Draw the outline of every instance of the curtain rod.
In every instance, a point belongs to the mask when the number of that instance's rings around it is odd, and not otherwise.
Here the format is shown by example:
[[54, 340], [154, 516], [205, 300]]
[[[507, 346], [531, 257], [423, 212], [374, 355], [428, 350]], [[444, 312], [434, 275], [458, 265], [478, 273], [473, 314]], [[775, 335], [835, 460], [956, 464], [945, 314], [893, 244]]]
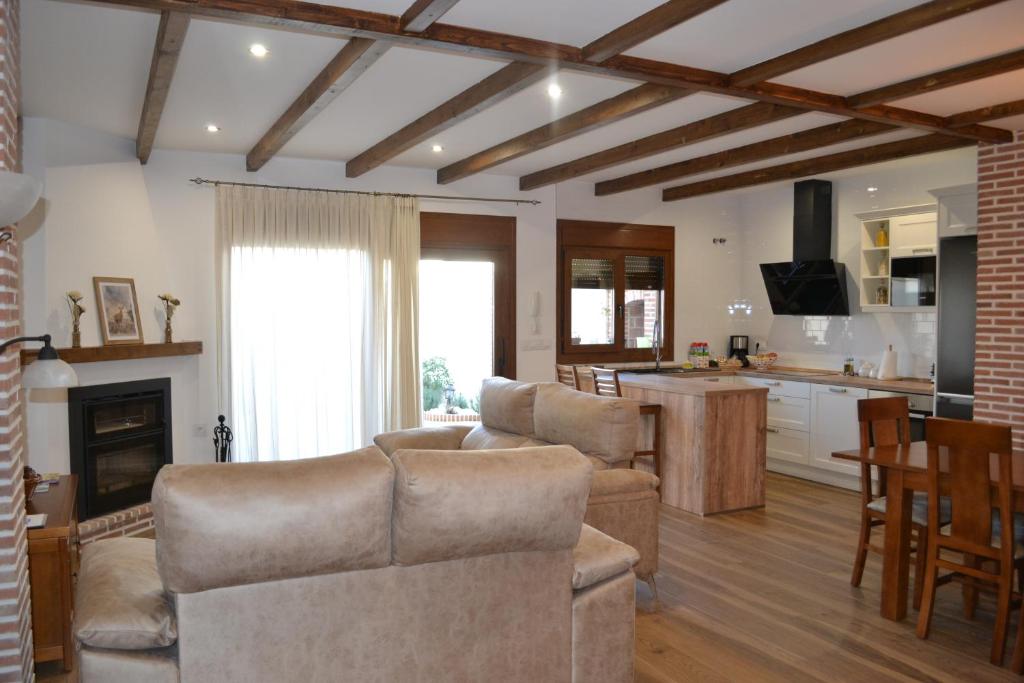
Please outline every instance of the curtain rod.
[[440, 195], [392, 193], [320, 188], [313, 188], [249, 183], [208, 179], [197, 177], [188, 180], [198, 185], [209, 184], [216, 185], [227, 185], [276, 189], [295, 190], [378, 196], [411, 197], [426, 199], [431, 199], [455, 201], [471, 201], [538, 205], [542, 203], [538, 200], [533, 200], [498, 198], [468, 197]]

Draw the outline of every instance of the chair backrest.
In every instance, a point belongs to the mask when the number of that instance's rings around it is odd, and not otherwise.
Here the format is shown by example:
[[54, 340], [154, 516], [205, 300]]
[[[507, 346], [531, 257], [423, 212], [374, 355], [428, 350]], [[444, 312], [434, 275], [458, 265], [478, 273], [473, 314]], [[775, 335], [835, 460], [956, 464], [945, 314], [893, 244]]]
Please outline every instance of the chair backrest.
[[593, 385], [594, 393], [601, 396], [618, 397], [622, 396], [617, 370], [592, 366], [591, 371], [593, 375]]
[[[862, 399], [858, 401], [858, 418], [860, 430], [860, 448], [865, 449], [875, 446], [889, 446], [910, 443], [909, 416], [909, 400], [905, 397], [889, 397], [886, 398]], [[871, 465], [861, 464], [861, 492], [865, 504], [873, 499]], [[884, 492], [886, 488], [886, 469], [881, 469], [878, 473], [879, 491]]]
[[[929, 527], [943, 547], [1010, 562], [1013, 556], [1012, 469], [1012, 432], [1009, 426], [939, 418], [927, 418], [926, 425], [928, 452]], [[941, 472], [948, 472], [952, 513], [949, 534], [937, 534]], [[998, 505], [1001, 525], [1000, 549], [992, 549], [992, 509]], [[995, 501], [991, 496], [993, 472], [998, 477]], [[992, 457], [996, 458], [996, 470], [992, 469]]]
[[576, 366], [569, 364], [555, 364], [557, 382], [578, 390], [580, 389], [579, 375]]

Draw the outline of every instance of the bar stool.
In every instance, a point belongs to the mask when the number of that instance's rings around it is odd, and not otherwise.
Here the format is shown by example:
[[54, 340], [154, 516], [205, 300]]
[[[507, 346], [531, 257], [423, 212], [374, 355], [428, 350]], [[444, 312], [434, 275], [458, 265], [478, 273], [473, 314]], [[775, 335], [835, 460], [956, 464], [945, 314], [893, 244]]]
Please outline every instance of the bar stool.
[[[632, 469], [636, 458], [651, 459], [655, 476], [661, 478], [661, 428], [662, 406], [657, 403], [641, 402], [639, 411], [641, 415], [652, 415], [654, 426], [654, 432], [651, 449], [636, 451], [630, 465]], [[598, 367], [592, 367], [594, 393], [600, 396], [622, 397], [621, 388], [617, 370]]]

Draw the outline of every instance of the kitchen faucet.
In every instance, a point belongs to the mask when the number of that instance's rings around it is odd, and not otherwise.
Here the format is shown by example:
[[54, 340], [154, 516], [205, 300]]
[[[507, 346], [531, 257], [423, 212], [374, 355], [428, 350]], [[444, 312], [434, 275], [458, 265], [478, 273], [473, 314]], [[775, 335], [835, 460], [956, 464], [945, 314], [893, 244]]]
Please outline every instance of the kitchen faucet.
[[656, 372], [660, 371], [660, 367], [662, 355], [661, 332], [661, 327], [660, 320], [654, 320], [652, 347], [656, 363]]

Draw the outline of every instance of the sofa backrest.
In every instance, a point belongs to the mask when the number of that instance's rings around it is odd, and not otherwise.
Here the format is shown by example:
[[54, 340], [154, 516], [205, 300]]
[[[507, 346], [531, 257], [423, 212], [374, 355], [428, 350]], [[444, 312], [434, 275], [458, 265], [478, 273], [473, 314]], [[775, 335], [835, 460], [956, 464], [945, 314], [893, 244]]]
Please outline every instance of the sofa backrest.
[[154, 482], [152, 500], [157, 539], [157, 560], [162, 581], [168, 590], [178, 593], [193, 593], [220, 587], [263, 582], [310, 575], [387, 566], [391, 559], [391, 523], [394, 470], [390, 460], [375, 446], [342, 455], [294, 461], [164, 466]]
[[591, 484], [592, 466], [576, 449], [568, 446], [547, 446], [506, 451], [432, 451], [400, 450], [392, 455], [396, 473], [392, 531], [394, 564], [409, 565], [500, 553], [571, 550], [579, 537]]
[[484, 380], [481, 388], [480, 403], [480, 416], [483, 425], [495, 429], [532, 438], [534, 432], [534, 402], [537, 389], [537, 384], [519, 382], [500, 377], [492, 377]]
[[524, 383], [501, 378], [484, 379], [480, 401], [481, 424], [468, 434], [462, 444], [463, 449], [531, 447], [543, 443], [571, 445], [584, 454], [595, 457], [611, 466], [628, 462], [637, 448], [639, 428], [639, 401], [626, 398], [604, 397], [576, 390], [559, 383]]
[[558, 383], [540, 383], [538, 387], [534, 407], [534, 425], [536, 438], [547, 442], [572, 445], [581, 452], [599, 457], [610, 465], [630, 460], [637, 449], [639, 422], [639, 402], [631, 399], [598, 396], [582, 392]]

